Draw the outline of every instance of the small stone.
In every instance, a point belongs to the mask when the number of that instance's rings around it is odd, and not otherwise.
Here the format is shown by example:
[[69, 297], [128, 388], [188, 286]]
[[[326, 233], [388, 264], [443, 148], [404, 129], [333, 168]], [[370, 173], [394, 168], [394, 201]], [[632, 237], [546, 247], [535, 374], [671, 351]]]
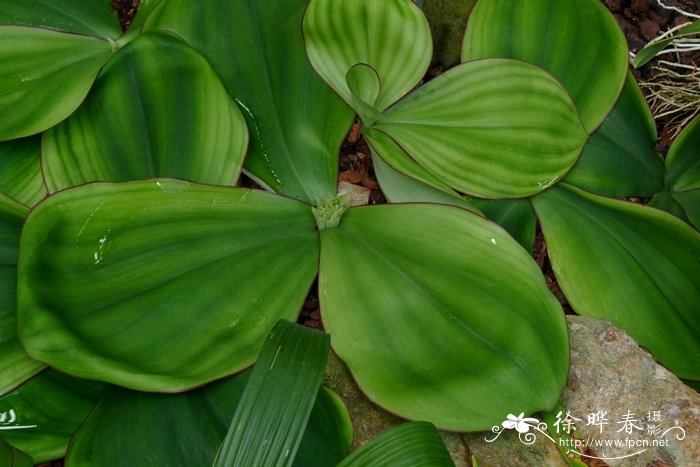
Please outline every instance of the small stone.
[[369, 204], [371, 190], [368, 189], [362, 186], [355, 185], [341, 180], [338, 184], [338, 188], [337, 195], [339, 196], [343, 194], [349, 194], [349, 206], [360, 206]]

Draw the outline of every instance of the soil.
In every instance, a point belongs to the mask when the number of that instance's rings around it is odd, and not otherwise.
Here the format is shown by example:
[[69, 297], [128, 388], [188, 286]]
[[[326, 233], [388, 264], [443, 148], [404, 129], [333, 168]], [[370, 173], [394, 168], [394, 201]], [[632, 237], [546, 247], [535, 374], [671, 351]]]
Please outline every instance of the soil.
[[[601, 0], [613, 14], [624, 33], [631, 51], [636, 53], [650, 40], [657, 36], [659, 32], [691, 20], [675, 11], [663, 8], [654, 0]], [[341, 146], [339, 157], [339, 179], [371, 189], [370, 204], [379, 204], [386, 203], [386, 199], [379, 188], [372, 165], [369, 148], [359, 132], [359, 126], [355, 123]], [[549, 288], [558, 298], [566, 313], [573, 313], [556, 281], [547, 255], [546, 246], [541, 232], [538, 227], [533, 255], [537, 263], [543, 271]], [[319, 307], [317, 284], [314, 283], [306, 299], [299, 317], [298, 322], [314, 328], [323, 329]], [[139, 0], [111, 0], [111, 5], [117, 12], [122, 29], [126, 30], [131, 23], [138, 7]], [[700, 10], [700, 0], [663, 0], [664, 5], [679, 8], [690, 13], [698, 14]], [[654, 76], [656, 59], [640, 69], [633, 71], [638, 80], [649, 80]], [[657, 149], [664, 154], [671, 142], [666, 133], [663, 119], [656, 122], [659, 129], [660, 143]], [[700, 64], [700, 52], [678, 57], [679, 61], [686, 64]], [[424, 81], [430, 80], [444, 71], [439, 64], [429, 69]], [[60, 460], [39, 465], [39, 467], [61, 467], [64, 463]], [[245, 186], [255, 186], [251, 180], [245, 180]]]

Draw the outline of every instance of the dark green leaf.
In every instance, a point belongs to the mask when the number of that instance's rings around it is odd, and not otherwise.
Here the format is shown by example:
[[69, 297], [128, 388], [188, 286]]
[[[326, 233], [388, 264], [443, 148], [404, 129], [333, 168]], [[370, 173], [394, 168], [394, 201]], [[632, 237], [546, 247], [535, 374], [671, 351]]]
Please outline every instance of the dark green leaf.
[[533, 194], [545, 189], [563, 177], [579, 156], [587, 137], [577, 113], [566, 91], [551, 75], [536, 67], [519, 61], [506, 59], [485, 59], [459, 65], [422, 86], [386, 111], [386, 119], [376, 123], [375, 128], [387, 134], [412, 158], [430, 172], [458, 191], [485, 198], [521, 197]]
[[[0, 25], [13, 25], [34, 26], [107, 39], [115, 40], [122, 34], [117, 17], [116, 11], [110, 8], [108, 0], [62, 0], [58, 2], [54, 0], [0, 0]], [[149, 0], [142, 0], [142, 4]]]
[[248, 372], [185, 393], [171, 395], [142, 393], [114, 387], [109, 390], [72, 440], [66, 460], [67, 467], [130, 466], [209, 467], [224, 437], [230, 421], [248, 380]]
[[352, 423], [348, 410], [340, 397], [329, 389], [321, 387], [319, 391], [298, 451], [294, 459], [293, 467], [334, 467], [348, 454], [353, 435]]
[[422, 467], [455, 466], [438, 432], [432, 424], [424, 422], [413, 422], [404, 424], [384, 433], [361, 447], [340, 463], [338, 467]]
[[634, 204], [593, 195], [563, 184], [532, 199], [543, 230], [553, 268], [559, 284], [575, 311], [583, 315], [606, 319], [625, 330], [661, 362], [680, 377], [700, 380], [700, 283], [697, 279], [700, 275], [700, 234], [683, 222], [665, 212]]
[[32, 467], [34, 463], [33, 459], [25, 453], [13, 447], [0, 437], [0, 464], [7, 467]]
[[481, 210], [487, 218], [495, 222], [501, 226], [526, 250], [531, 253], [533, 250], [536, 230], [537, 218], [531, 204], [528, 200], [486, 200], [472, 199], [469, 201]]
[[175, 177], [203, 183], [231, 185], [237, 181], [247, 146], [248, 136], [244, 118], [205, 59], [182, 41], [165, 34], [145, 34], [124, 47], [104, 68], [87, 100], [74, 115], [45, 133], [42, 140], [42, 158], [44, 172], [49, 189], [53, 191], [93, 181], [122, 181], [162, 177]]
[[20, 234], [28, 209], [22, 205], [0, 193], [0, 350], [0, 394], [6, 393], [43, 369], [44, 365], [30, 358], [18, 340], [17, 331], [17, 266]]
[[663, 161], [655, 150], [656, 140], [656, 130], [654, 120], [647, 104], [633, 76], [629, 73], [622, 94], [612, 111], [600, 127], [593, 134], [588, 141], [580, 158], [572, 170], [565, 178], [566, 182], [597, 194], [616, 197], [651, 196], [662, 188], [663, 182]]
[[665, 184], [666, 188], [651, 201], [655, 205], [689, 221], [696, 229], [700, 229], [700, 150], [700, 117], [696, 117], [678, 136], [670, 148], [665, 162], [666, 172]]
[[596, 0], [479, 0], [471, 13], [464, 38], [462, 57], [463, 61], [487, 57], [507, 57], [519, 59], [539, 66], [552, 73], [570, 93], [588, 132], [595, 130], [602, 122], [612, 108], [623, 86], [628, 66], [628, 48], [624, 37], [614, 18], [601, 2]]
[[217, 467], [236, 466], [291, 466], [300, 443], [320, 385], [328, 354], [330, 336], [300, 325], [281, 320], [274, 327], [261, 350], [244, 393], [233, 417], [229, 430], [213, 465]]
[[680, 133], [670, 148], [665, 162], [666, 166], [666, 186], [674, 191], [686, 191], [696, 189], [700, 189], [700, 150], [700, 116], [698, 116]]
[[318, 241], [314, 218], [306, 204], [255, 190], [198, 185], [172, 180], [154, 180], [119, 184], [95, 183], [59, 192], [37, 206], [27, 220], [20, 245], [18, 326], [22, 342], [30, 355], [68, 373], [142, 390], [179, 391], [239, 371], [253, 363], [267, 333], [280, 318], [295, 319], [317, 271]]
[[0, 399], [0, 412], [14, 411], [16, 419], [14, 425], [23, 426], [28, 428], [5, 430], [0, 432], [11, 444], [30, 454], [36, 462], [43, 462], [59, 458], [64, 456], [70, 439], [97, 403], [106, 385], [93, 381], [75, 379], [56, 371], [49, 369], [31, 379], [11, 393]]
[[92, 37], [32, 27], [0, 26], [0, 113], [4, 115], [0, 122], [0, 141], [31, 135], [42, 131], [58, 123], [75, 111], [87, 94], [100, 69], [112, 56], [113, 46], [110, 42]]
[[[312, 203], [334, 196], [336, 192], [338, 149], [352, 122], [353, 112], [319, 78], [308, 63], [301, 33], [301, 20], [307, 0], [239, 0], [228, 2], [212, 0], [169, 0], [156, 9], [146, 24], [146, 29], [163, 29], [173, 31], [202, 53], [210, 62], [245, 114], [251, 134], [251, 148], [246, 160], [246, 168], [264, 183], [281, 193]], [[235, 32], [237, 39], [232, 41], [229, 31]]]
[[346, 211], [338, 227], [321, 231], [321, 258], [319, 293], [325, 329], [333, 336], [333, 348], [349, 367], [360, 387], [375, 403], [406, 418], [430, 421], [445, 429], [471, 431], [487, 429], [515, 410], [533, 412], [554, 405], [566, 380], [568, 364], [568, 338], [563, 313], [554, 296], [550, 293], [534, 260], [501, 227], [473, 213], [450, 206], [422, 204], [403, 204], [351, 208]]
[[40, 137], [30, 137], [12, 141], [0, 143], [0, 192], [29, 207], [33, 206], [46, 196], [47, 192], [44, 183], [41, 171], [40, 157]]

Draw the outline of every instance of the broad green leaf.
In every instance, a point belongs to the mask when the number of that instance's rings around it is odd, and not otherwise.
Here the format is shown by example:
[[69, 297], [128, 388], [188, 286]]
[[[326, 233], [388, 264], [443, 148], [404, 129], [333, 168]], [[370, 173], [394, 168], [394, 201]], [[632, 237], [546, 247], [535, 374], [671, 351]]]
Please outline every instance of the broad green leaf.
[[[374, 170], [383, 192], [389, 201], [393, 203], [414, 202], [427, 202], [452, 205], [477, 212], [479, 212], [457, 193], [408, 157], [392, 139], [381, 132], [365, 129], [365, 137], [371, 150]], [[400, 167], [400, 171], [393, 167]]]
[[72, 436], [94, 408], [105, 389], [105, 384], [93, 381], [75, 379], [54, 370], [49, 369], [31, 379], [11, 393], [0, 399], [0, 412], [8, 414], [12, 411], [15, 426], [20, 426], [25, 428], [0, 429], [0, 435], [6, 438], [8, 442], [31, 455], [36, 462], [44, 462], [63, 457]]
[[700, 275], [700, 234], [683, 222], [662, 211], [634, 204], [593, 195], [564, 184], [532, 199], [542, 227], [553, 268], [559, 284], [573, 308], [578, 314], [606, 319], [625, 330], [661, 362], [680, 377], [700, 380], [700, 284], [697, 280]]
[[463, 61], [492, 57], [508, 57], [522, 60], [541, 67], [553, 74], [570, 93], [588, 132], [595, 130], [602, 122], [612, 108], [623, 86], [628, 66], [628, 48], [623, 34], [610, 12], [597, 0], [479, 0], [471, 13], [464, 38], [462, 56]]
[[531, 204], [528, 200], [486, 200], [472, 199], [469, 201], [481, 210], [487, 218], [495, 222], [501, 226], [526, 250], [531, 253], [533, 252], [536, 230], [537, 218]]
[[260, 465], [267, 466], [291, 466], [300, 443], [320, 386], [328, 354], [330, 335], [286, 321], [282, 320], [275, 325], [262, 348], [230, 425], [228, 432], [213, 463], [215, 467]]
[[44, 365], [32, 359], [27, 355], [19, 341], [17, 334], [17, 266], [20, 234], [28, 209], [22, 205], [0, 193], [0, 350], [0, 394], [6, 393], [43, 369]]
[[568, 364], [568, 343], [563, 311], [547, 287], [535, 262], [503, 229], [477, 215], [455, 207], [424, 204], [405, 204], [348, 208], [337, 228], [322, 230], [319, 293], [325, 329], [331, 334], [334, 351], [347, 363], [361, 389], [377, 404], [406, 418], [429, 421], [441, 428], [462, 431], [486, 430], [515, 410], [531, 412], [550, 407], [556, 402], [566, 379]]
[[650, 196], [660, 190], [663, 184], [663, 161], [655, 150], [656, 140], [656, 130], [654, 120], [642, 93], [633, 76], [629, 73], [622, 93], [616, 105], [603, 123], [592, 135], [588, 141], [580, 158], [569, 174], [565, 178], [566, 182], [597, 194], [615, 197]]
[[30, 467], [34, 466], [34, 462], [32, 458], [25, 453], [13, 447], [0, 437], [0, 464], [9, 467]]
[[0, 143], [0, 192], [29, 207], [33, 206], [46, 196], [47, 192], [45, 187], [41, 170], [40, 157], [40, 137], [30, 137], [12, 141]]
[[662, 40], [655, 40], [649, 43], [635, 55], [632, 61], [633, 67], [638, 68], [644, 65], [650, 61], [675, 40], [684, 37], [697, 34], [700, 34], [700, 20], [697, 20], [679, 30], [674, 34]]
[[18, 324], [21, 341], [30, 355], [69, 374], [111, 382], [134, 389], [154, 391], [180, 391], [244, 369], [253, 362], [269, 330], [280, 318], [295, 319], [317, 271], [318, 247], [315, 222], [307, 204], [254, 190], [198, 185], [166, 179], [117, 184], [95, 183], [59, 192], [38, 205], [29, 216], [22, 235], [18, 273]]
[[59, 125], [44, 133], [42, 141], [42, 164], [49, 189], [53, 191], [94, 181], [123, 181], [161, 177], [173, 177], [210, 184], [231, 185], [237, 181], [247, 146], [248, 136], [244, 118], [207, 62], [200, 54], [178, 39], [162, 33], [144, 35], [129, 43], [105, 66], [88, 98], [78, 111]]
[[432, 42], [428, 23], [419, 8], [411, 0], [388, 0], [384, 1], [368, 0], [311, 0], [304, 16], [303, 29], [308, 59], [321, 77], [349, 104], [353, 107], [353, 93], [348, 81], [348, 72], [357, 64], [370, 65], [378, 74], [380, 87], [373, 100], [365, 102], [381, 112], [417, 85], [427, 71], [432, 55]]
[[561, 179], [578, 158], [587, 137], [574, 107], [565, 89], [547, 73], [537, 67], [518, 61], [506, 59], [484, 59], [460, 65], [432, 80], [409, 95], [386, 111], [386, 119], [377, 123], [374, 127], [390, 136], [417, 162], [430, 172], [458, 191], [485, 198], [524, 197], [545, 189]]
[[348, 453], [353, 437], [352, 422], [347, 408], [340, 397], [328, 388], [321, 387], [319, 391], [298, 451], [294, 459], [293, 467], [335, 467]]
[[361, 447], [341, 462], [338, 467], [422, 467], [455, 466], [438, 432], [432, 424], [424, 422], [413, 422], [401, 425], [386, 432]]
[[66, 467], [123, 466], [161, 466], [206, 467], [210, 466], [225, 435], [232, 416], [243, 392], [250, 373], [245, 373], [210, 384], [205, 387], [179, 394], [150, 394], [114, 387], [108, 391], [74, 437], [70, 445], [66, 461]]
[[[246, 168], [263, 182], [278, 192], [313, 204], [336, 194], [338, 168], [337, 157], [338, 149], [353, 120], [353, 112], [315, 73], [306, 57], [301, 31], [301, 20], [308, 0], [240, 0], [223, 3], [215, 0], [168, 0], [155, 10], [146, 23], [146, 30], [163, 29], [176, 33], [207, 58], [245, 115], [251, 134], [251, 147], [246, 159]], [[236, 41], [226, 31], [236, 33]]]
[[58, 123], [75, 111], [87, 94], [100, 69], [112, 55], [112, 46], [108, 41], [86, 36], [32, 27], [0, 26], [0, 113], [4, 115], [0, 122], [0, 141], [31, 135], [42, 131]]
[[[107, 39], [116, 40], [122, 33], [117, 17], [116, 11], [110, 8], [110, 0], [62, 0], [58, 2], [54, 0], [0, 0], [0, 25], [12, 25], [33, 26]], [[148, 0], [142, 0], [142, 4]]]

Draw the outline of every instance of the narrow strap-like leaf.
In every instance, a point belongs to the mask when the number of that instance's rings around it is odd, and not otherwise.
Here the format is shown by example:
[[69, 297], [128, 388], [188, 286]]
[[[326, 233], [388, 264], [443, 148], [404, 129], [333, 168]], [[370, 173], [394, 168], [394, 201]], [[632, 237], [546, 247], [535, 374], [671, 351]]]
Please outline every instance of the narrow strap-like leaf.
[[301, 440], [320, 384], [328, 353], [329, 335], [281, 320], [272, 330], [261, 351], [248, 384], [231, 423], [230, 429], [214, 462], [214, 467], [235, 466], [288, 466], [292, 464], [298, 446]]
[[699, 19], [681, 29], [675, 34], [665, 39], [651, 42], [638, 52], [632, 61], [633, 67], [638, 68], [644, 65], [650, 61], [665, 48], [675, 40], [683, 37], [700, 33], [700, 20]]
[[431, 423], [423, 422], [413, 422], [404, 424], [384, 433], [366, 444], [354, 452], [340, 463], [337, 467], [426, 467], [455, 466], [437, 430]]

